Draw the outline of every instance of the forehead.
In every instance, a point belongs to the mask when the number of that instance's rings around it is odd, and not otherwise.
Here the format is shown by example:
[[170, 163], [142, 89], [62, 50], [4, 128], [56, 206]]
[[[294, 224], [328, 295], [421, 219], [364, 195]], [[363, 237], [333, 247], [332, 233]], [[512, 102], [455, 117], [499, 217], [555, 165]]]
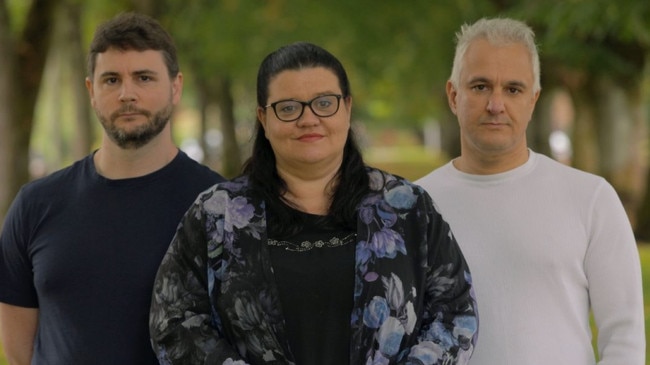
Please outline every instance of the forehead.
[[108, 72], [112, 73], [125, 74], [147, 70], [155, 72], [166, 72], [167, 68], [161, 51], [153, 50], [138, 51], [136, 50], [122, 50], [110, 47], [107, 51], [97, 54], [95, 66], [95, 76]]
[[477, 39], [470, 44], [464, 57], [461, 72], [461, 79], [465, 81], [479, 77], [483, 78], [492, 79], [497, 78], [509, 81], [516, 81], [525, 82], [532, 85], [533, 77], [533, 71], [532, 60], [527, 48], [523, 44], [513, 43], [498, 45], [493, 45], [485, 39]]
[[277, 98], [288, 97], [286, 98], [310, 97], [316, 94], [329, 92], [334, 93], [340, 93], [339, 80], [334, 72], [324, 67], [312, 67], [308, 68], [303, 68], [296, 70], [286, 70], [279, 73], [270, 80], [269, 87], [269, 98]]

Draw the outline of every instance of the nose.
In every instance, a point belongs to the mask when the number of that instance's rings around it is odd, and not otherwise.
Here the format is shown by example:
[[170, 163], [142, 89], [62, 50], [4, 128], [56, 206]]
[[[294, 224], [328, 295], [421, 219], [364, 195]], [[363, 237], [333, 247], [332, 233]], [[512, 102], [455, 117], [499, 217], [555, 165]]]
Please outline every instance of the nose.
[[305, 105], [301, 116], [296, 122], [297, 125], [302, 126], [312, 126], [318, 124], [320, 121], [320, 117], [315, 114], [312, 110], [310, 106], [306, 105]]
[[119, 96], [119, 100], [123, 102], [131, 102], [136, 100], [136, 94], [133, 86], [131, 82], [129, 81], [123, 81], [121, 85], [120, 93]]
[[490, 96], [488, 101], [487, 108], [488, 112], [492, 113], [493, 114], [498, 114], [504, 111], [504, 104], [503, 97], [500, 91], [494, 91]]

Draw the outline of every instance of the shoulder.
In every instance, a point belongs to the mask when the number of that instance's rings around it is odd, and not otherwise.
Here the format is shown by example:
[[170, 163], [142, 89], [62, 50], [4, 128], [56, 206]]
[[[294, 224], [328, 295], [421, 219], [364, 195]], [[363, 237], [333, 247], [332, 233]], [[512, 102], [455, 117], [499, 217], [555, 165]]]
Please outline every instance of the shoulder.
[[248, 200], [252, 199], [253, 191], [248, 176], [240, 176], [230, 180], [225, 180], [214, 185], [205, 191], [199, 196], [198, 200], [204, 204], [208, 204], [213, 205], [217, 204], [226, 207], [227, 202], [238, 197], [246, 198]]
[[[191, 209], [194, 219], [200, 219], [210, 217], [209, 220], [220, 220], [225, 218], [227, 212], [229, 219], [242, 223], [256, 221], [264, 217], [264, 205], [261, 199], [257, 198], [253, 192], [248, 177], [244, 176], [216, 184], [201, 193], [195, 201]], [[240, 228], [245, 225], [235, 223]]]
[[184, 152], [179, 150], [178, 161], [180, 168], [186, 173], [190, 173], [194, 175], [189, 178], [198, 178], [207, 180], [216, 183], [222, 182], [226, 180], [225, 178], [215, 171], [191, 158]]
[[78, 194], [77, 190], [86, 185], [87, 181], [93, 177], [90, 171], [92, 167], [87, 157], [67, 167], [56, 171], [46, 176], [24, 184], [14, 198], [6, 217], [6, 223], [21, 216], [38, 216], [50, 212], [60, 211], [70, 205], [70, 199]]
[[404, 208], [410, 208], [414, 206], [423, 199], [429, 203], [430, 198], [427, 192], [420, 186], [404, 178], [376, 168], [368, 167], [367, 170], [369, 178], [370, 190], [376, 194], [380, 194], [384, 201], [395, 207]]
[[436, 168], [427, 174], [420, 178], [414, 181], [414, 183], [422, 187], [428, 191], [438, 187], [439, 185], [443, 185], [451, 183], [452, 178], [454, 169], [451, 161], [445, 164]]
[[561, 180], [564, 184], [584, 187], [608, 185], [610, 184], [602, 177], [595, 174], [578, 169], [574, 167], [563, 164], [545, 155], [533, 152], [537, 161], [535, 170], [537, 175], [543, 175], [550, 179]]
[[44, 194], [48, 195], [55, 192], [59, 195], [67, 191], [74, 190], [77, 185], [75, 181], [88, 179], [91, 175], [92, 167], [91, 157], [87, 156], [69, 166], [56, 171], [46, 176], [27, 183], [21, 188], [21, 192], [31, 196]]
[[377, 168], [371, 167], [366, 167], [366, 171], [369, 177], [369, 181], [371, 190], [377, 191], [386, 189], [391, 188], [395, 186], [410, 185], [414, 185], [413, 183], [406, 179], [402, 177], [385, 171]]

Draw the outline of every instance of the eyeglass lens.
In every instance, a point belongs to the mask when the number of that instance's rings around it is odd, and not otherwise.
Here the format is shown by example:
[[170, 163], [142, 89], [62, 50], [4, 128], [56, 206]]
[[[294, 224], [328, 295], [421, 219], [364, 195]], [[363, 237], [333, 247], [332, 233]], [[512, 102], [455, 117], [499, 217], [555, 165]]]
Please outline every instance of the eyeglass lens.
[[298, 119], [302, 114], [305, 105], [308, 105], [314, 114], [321, 117], [327, 117], [333, 115], [338, 111], [339, 103], [339, 97], [336, 95], [324, 95], [311, 100], [311, 102], [303, 102], [292, 100], [281, 101], [274, 104], [274, 110], [278, 119], [285, 121], [292, 121]]

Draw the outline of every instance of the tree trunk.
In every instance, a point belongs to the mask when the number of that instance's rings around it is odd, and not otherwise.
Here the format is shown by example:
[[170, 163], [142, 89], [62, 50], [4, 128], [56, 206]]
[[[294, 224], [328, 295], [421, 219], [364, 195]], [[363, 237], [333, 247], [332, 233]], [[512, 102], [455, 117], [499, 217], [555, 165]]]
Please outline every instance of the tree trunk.
[[223, 176], [229, 178], [235, 177], [241, 171], [241, 158], [238, 143], [236, 136], [236, 124], [234, 116], [234, 103], [231, 88], [230, 77], [223, 77], [220, 83], [221, 89], [219, 93], [221, 97], [219, 98], [221, 130], [223, 137], [222, 172]]
[[610, 182], [618, 193], [634, 226], [636, 222], [636, 214], [642, 199], [646, 177], [647, 159], [644, 152], [644, 143], [647, 134], [645, 113], [642, 98], [641, 85], [638, 81], [627, 84], [625, 89], [606, 76], [599, 76], [595, 88], [597, 98], [595, 99], [599, 152], [599, 166], [600, 174]]
[[553, 121], [554, 90], [550, 90], [541, 93], [537, 103], [533, 117], [528, 126], [527, 131], [527, 142], [529, 147], [536, 152], [541, 153], [548, 156], [552, 156], [549, 144], [549, 138]]
[[0, 56], [0, 97], [0, 229], [4, 220], [5, 213], [15, 193], [11, 186], [11, 181], [13, 173], [12, 168], [13, 168], [12, 161], [14, 152], [12, 143], [13, 137], [13, 129], [11, 123], [13, 119], [14, 111], [12, 81], [12, 76], [15, 72], [15, 53], [13, 40], [12, 40], [7, 8], [4, 0], [0, 0]]
[[596, 140], [595, 123], [595, 116], [596, 112], [593, 104], [594, 96], [588, 91], [592, 89], [590, 86], [583, 85], [582, 87], [574, 88], [570, 88], [571, 97], [574, 103], [575, 115], [575, 119], [573, 125], [573, 130], [571, 134], [573, 146], [573, 166], [581, 170], [599, 174], [597, 162], [599, 158], [598, 147]]
[[[637, 219], [635, 227], [635, 232], [636, 236], [639, 241], [650, 241], [650, 170], [647, 165], [648, 161], [645, 161], [646, 176], [642, 184], [644, 188], [643, 196], [641, 198], [641, 203], [636, 215]], [[636, 112], [638, 120], [642, 120], [644, 134], [639, 133], [637, 137], [643, 140], [642, 144], [645, 143], [647, 144], [649, 139], [649, 130], [648, 125], [650, 122], [646, 117], [650, 115], [645, 103], [650, 95], [646, 95], [644, 100], [642, 99]], [[645, 79], [640, 83], [647, 86], [650, 81], [650, 57], [646, 58], [644, 73], [643, 71], [641, 75], [645, 75]], [[647, 145], [642, 149], [641, 153], [647, 153], [648, 149]]]
[[82, 2], [76, 1], [68, 1], [65, 7], [66, 30], [65, 35], [65, 39], [68, 46], [68, 64], [71, 72], [70, 76], [72, 80], [72, 99], [75, 106], [73, 116], [75, 120], [75, 135], [72, 141], [72, 156], [73, 160], [79, 160], [89, 153], [93, 149], [94, 135], [94, 127], [88, 95], [84, 84], [84, 80], [86, 76], [85, 53], [82, 38], [82, 33], [81, 17], [84, 6]]
[[2, 222], [11, 201], [21, 186], [29, 180], [29, 146], [33, 122], [34, 110], [40, 86], [49, 45], [56, 0], [33, 0], [25, 22], [25, 27], [19, 39], [12, 41], [8, 14], [4, 0], [0, 5], [0, 44], [0, 52], [8, 67], [1, 72], [0, 90], [0, 105], [4, 105], [7, 110], [0, 112], [2, 116], [0, 139], [3, 155], [0, 167], [0, 218]]

